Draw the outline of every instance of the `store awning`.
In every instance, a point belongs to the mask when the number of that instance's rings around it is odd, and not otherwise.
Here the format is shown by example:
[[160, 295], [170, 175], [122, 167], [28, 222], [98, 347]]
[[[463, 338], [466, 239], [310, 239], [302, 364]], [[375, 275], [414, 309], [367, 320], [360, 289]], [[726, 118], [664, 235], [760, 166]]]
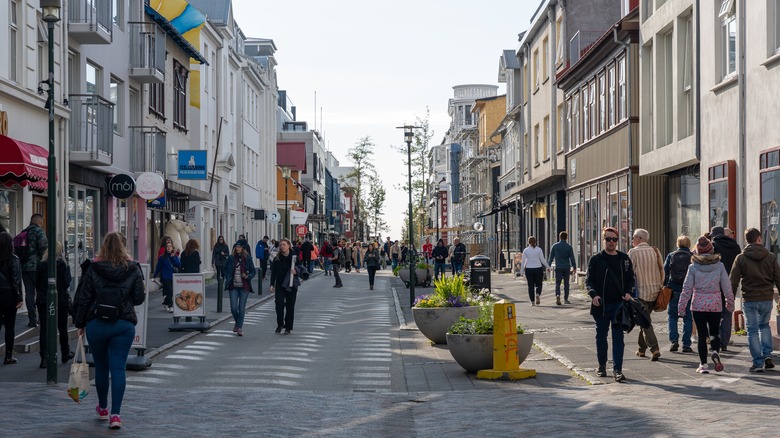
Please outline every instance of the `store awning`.
[[41, 192], [47, 189], [48, 151], [40, 146], [20, 141], [0, 134], [0, 185], [11, 188], [15, 185], [28, 186], [33, 190]]
[[181, 198], [193, 201], [212, 201], [212, 194], [177, 182], [176, 181], [166, 180], [166, 190], [168, 195], [175, 198]]

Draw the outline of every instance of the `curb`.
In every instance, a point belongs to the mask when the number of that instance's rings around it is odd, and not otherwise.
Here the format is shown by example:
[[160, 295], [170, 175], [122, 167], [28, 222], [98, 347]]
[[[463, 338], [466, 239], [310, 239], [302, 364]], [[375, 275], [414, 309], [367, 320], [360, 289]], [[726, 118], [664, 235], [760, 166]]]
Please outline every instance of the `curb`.
[[561, 363], [564, 366], [572, 371], [576, 375], [591, 385], [601, 385], [606, 383], [579, 367], [564, 356], [556, 352], [553, 348], [542, 342], [534, 340], [534, 345], [545, 353]]

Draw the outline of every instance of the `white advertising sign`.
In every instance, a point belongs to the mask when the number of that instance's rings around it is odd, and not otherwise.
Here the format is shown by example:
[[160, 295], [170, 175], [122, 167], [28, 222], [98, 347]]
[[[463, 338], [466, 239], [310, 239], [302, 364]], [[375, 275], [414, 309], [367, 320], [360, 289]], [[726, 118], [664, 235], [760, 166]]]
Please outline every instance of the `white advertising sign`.
[[146, 298], [142, 304], [134, 307], [136, 315], [138, 321], [135, 328], [135, 336], [132, 344], [132, 348], [146, 349], [147, 318], [148, 314], [148, 294], [150, 279], [150, 264], [140, 264], [144, 280]]
[[139, 175], [136, 179], [136, 192], [139, 197], [146, 200], [152, 200], [158, 198], [162, 193], [165, 187], [164, 179], [159, 174], [151, 172], [146, 172]]
[[193, 274], [173, 274], [173, 301], [174, 317], [205, 317], [205, 286], [204, 275], [201, 273]]

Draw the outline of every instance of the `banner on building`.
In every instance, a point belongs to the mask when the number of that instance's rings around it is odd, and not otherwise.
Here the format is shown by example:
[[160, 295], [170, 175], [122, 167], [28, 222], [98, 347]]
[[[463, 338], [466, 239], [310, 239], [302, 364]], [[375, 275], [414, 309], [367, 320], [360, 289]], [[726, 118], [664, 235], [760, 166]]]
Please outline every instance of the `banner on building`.
[[207, 151], [203, 150], [180, 150], [178, 157], [178, 179], [195, 180], [207, 180]]
[[290, 212], [290, 224], [293, 225], [297, 225], [301, 224], [305, 225], [308, 217], [308, 213], [292, 210]]

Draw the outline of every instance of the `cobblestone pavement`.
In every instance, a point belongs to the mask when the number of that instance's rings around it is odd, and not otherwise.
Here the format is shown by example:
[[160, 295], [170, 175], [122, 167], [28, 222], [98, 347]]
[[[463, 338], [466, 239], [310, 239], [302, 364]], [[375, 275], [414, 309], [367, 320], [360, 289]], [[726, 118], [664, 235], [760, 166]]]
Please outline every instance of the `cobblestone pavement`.
[[[40, 383], [0, 383], [0, 411], [9, 421], [0, 436], [106, 436], [120, 433], [129, 436], [258, 436], [277, 437], [300, 436], [370, 436], [391, 437], [468, 436], [632, 436], [651, 437], [719, 435], [772, 436], [777, 433], [767, 407], [776, 406], [780, 372], [750, 374], [745, 338], [737, 336], [731, 353], [724, 355], [725, 372], [699, 375], [694, 372], [697, 361], [695, 354], [669, 353], [663, 313], [653, 314], [663, 353], [659, 363], [634, 356], [635, 332], [626, 337], [625, 372], [629, 380], [625, 385], [594, 377], [595, 351], [593, 324], [588, 314], [587, 298], [573, 293], [571, 305], [555, 306], [551, 285], [546, 283], [541, 306], [528, 306], [525, 283], [508, 275], [494, 275], [495, 294], [517, 302], [518, 320], [530, 331], [534, 331], [537, 346], [522, 366], [537, 369], [537, 378], [514, 382], [481, 381], [462, 371], [453, 361], [445, 346], [431, 346], [414, 327], [408, 303], [408, 290], [395, 278], [386, 292], [398, 301], [399, 322], [407, 324], [397, 331], [407, 391], [373, 392], [362, 390], [317, 391], [258, 388], [217, 388], [184, 390], [159, 387], [127, 390], [122, 415], [125, 427], [120, 431], [111, 431], [93, 414], [97, 396], [93, 393], [79, 406], [65, 396], [65, 384], [51, 386]], [[419, 295], [431, 289], [417, 289]]]

